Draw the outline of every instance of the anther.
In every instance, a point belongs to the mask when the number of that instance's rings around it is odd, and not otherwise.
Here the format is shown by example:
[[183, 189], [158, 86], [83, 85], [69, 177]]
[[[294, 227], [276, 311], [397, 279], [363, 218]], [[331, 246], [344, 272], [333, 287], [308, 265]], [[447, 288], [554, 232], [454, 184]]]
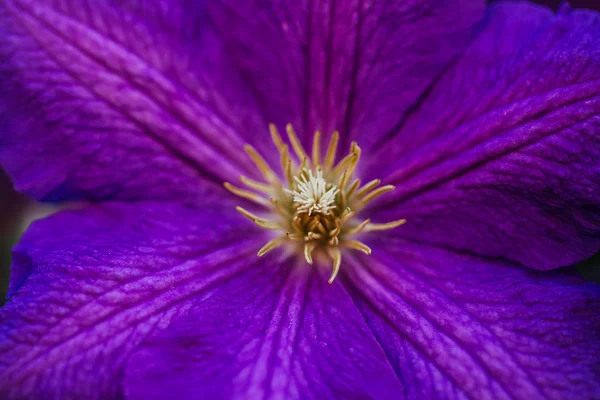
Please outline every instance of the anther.
[[341, 244], [345, 247], [361, 251], [368, 255], [372, 254], [371, 253], [371, 249], [368, 246], [361, 242], [356, 240], [346, 240]]
[[262, 205], [267, 206], [269, 205], [269, 202], [255, 193], [248, 191], [244, 190], [234, 186], [227, 182], [225, 182], [223, 186], [234, 194], [238, 196], [255, 202]]
[[375, 188], [379, 185], [381, 181], [378, 179], [374, 179], [366, 184], [357, 191], [356, 194], [357, 197], [361, 197], [368, 193], [370, 191]]
[[311, 265], [313, 264], [312, 256], [311, 255], [316, 246], [315, 242], [309, 242], [304, 245], [304, 255], [307, 262]]
[[257, 255], [260, 257], [272, 250], [280, 246], [283, 242], [281, 238], [277, 238], [270, 241], [258, 251]]
[[259, 226], [266, 229], [279, 229], [282, 227], [278, 224], [273, 222], [255, 215], [241, 207], [237, 206], [236, 210], [246, 217], [254, 222]]
[[348, 235], [352, 235], [360, 233], [370, 222], [370, 219], [367, 219], [364, 221], [356, 227], [352, 229], [347, 232]]
[[366, 228], [366, 231], [380, 231], [392, 229], [400, 226], [406, 223], [406, 219], [403, 219], [399, 220], [386, 223], [373, 223], [369, 224]]
[[332, 273], [328, 281], [330, 285], [334, 280], [339, 272], [341, 263], [342, 255], [340, 249], [337, 247], [330, 247], [329, 249], [328, 247], [328, 252], [333, 261], [333, 264]]
[[262, 157], [253, 147], [249, 145], [245, 145], [244, 148], [247, 153], [260, 171], [266, 180], [272, 183], [276, 183], [279, 181], [275, 173], [271, 169], [266, 162]]
[[240, 179], [242, 183], [243, 183], [250, 188], [251, 188], [258, 191], [269, 194], [272, 193], [272, 186], [258, 182], [244, 176], [240, 176]]
[[361, 202], [365, 205], [369, 202], [383, 194], [393, 190], [395, 189], [395, 186], [391, 185], [387, 185], [377, 189], [371, 192], [361, 199]]
[[329, 144], [324, 164], [324, 167], [326, 171], [330, 170], [334, 163], [337, 150], [337, 147], [339, 139], [339, 133], [336, 129], [336, 131], [334, 131]]
[[301, 144], [291, 124], [287, 124], [286, 127], [286, 131], [291, 144], [298, 158], [298, 159], [302, 160], [304, 159], [308, 159], [308, 156]]

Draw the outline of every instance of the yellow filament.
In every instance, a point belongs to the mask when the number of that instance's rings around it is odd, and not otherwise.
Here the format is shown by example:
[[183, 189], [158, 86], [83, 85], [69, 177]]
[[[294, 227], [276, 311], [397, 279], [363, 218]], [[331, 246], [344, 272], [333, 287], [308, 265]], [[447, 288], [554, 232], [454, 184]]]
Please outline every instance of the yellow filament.
[[321, 239], [322, 237], [322, 235], [318, 233], [312, 232], [308, 232], [307, 237], [306, 235], [305, 240]]
[[291, 124], [287, 124], [286, 127], [287, 134], [291, 144], [299, 160], [308, 159], [308, 156], [301, 144]]
[[370, 255], [371, 254], [371, 250], [368, 246], [361, 242], [356, 240], [344, 240], [342, 243], [343, 246], [349, 248], [361, 251], [368, 255]]
[[330, 141], [326, 155], [324, 164], [324, 168], [326, 171], [330, 170], [334, 163], [337, 150], [337, 146], [339, 141], [339, 133], [336, 129], [333, 133], [332, 137]]
[[353, 217], [355, 213], [354, 211], [350, 211], [347, 213], [345, 213], [341, 219], [341, 223], [343, 224]]
[[338, 188], [339, 188], [341, 192], [344, 189], [348, 179], [348, 170], [344, 170], [343, 174], [342, 175], [338, 184]]
[[271, 197], [270, 200], [274, 205], [276, 207], [277, 211], [284, 216], [289, 218], [291, 215], [289, 210], [285, 208], [283, 204], [281, 203], [280, 199], [273, 197]]
[[350, 235], [356, 234], [361, 232], [370, 222], [370, 219], [367, 219], [354, 228], [348, 231], [347, 234]]
[[267, 229], [280, 229], [281, 227], [280, 225], [276, 223], [260, 217], [248, 211], [241, 207], [237, 206], [236, 210], [254, 222], [261, 227]]
[[271, 194], [272, 192], [272, 186], [258, 182], [244, 176], [240, 176], [240, 178], [241, 182], [245, 184], [247, 186], [253, 189], [267, 194]]
[[379, 185], [381, 181], [378, 179], [374, 179], [366, 184], [356, 192], [356, 197], [361, 197], [368, 193], [369, 191], [373, 189]]
[[302, 171], [301, 173], [307, 174], [306, 173], [306, 171], [308, 163], [308, 158], [306, 157], [304, 157], [300, 166], [300, 171]]
[[360, 186], [361, 181], [360, 179], [356, 179], [351, 185], [346, 194], [347, 197], [351, 197], [359, 186]]
[[313, 264], [312, 255], [311, 257], [312, 252], [316, 246], [315, 242], [309, 242], [305, 244], [304, 249], [304, 255], [306, 260], [308, 264], [312, 265]]
[[313, 140], [312, 153], [312, 160], [315, 166], [315, 167], [319, 167], [321, 162], [320, 159], [320, 149], [321, 135], [320, 131], [316, 130]]
[[302, 235], [288, 232], [286, 234], [286, 238], [290, 239], [291, 240], [304, 240], [304, 238]]
[[352, 177], [360, 159], [361, 153], [361, 149], [357, 144], [356, 142], [352, 142], [351, 151], [353, 153], [357, 154], [356, 158], [355, 159], [351, 164], [349, 168], [349, 179]]
[[277, 238], [272, 240], [271, 240], [264, 246], [259, 250], [257, 254], [259, 257], [280, 246], [283, 242], [282, 238]]
[[280, 183], [275, 173], [271, 169], [266, 162], [262, 157], [253, 147], [249, 145], [245, 145], [244, 148], [252, 160], [263, 175], [266, 180], [272, 183]]
[[332, 258], [333, 262], [332, 274], [331, 275], [328, 281], [329, 284], [331, 284], [337, 276], [340, 269], [341, 262], [342, 256], [340, 249], [337, 247], [331, 247], [329, 248], [328, 249], [328, 253], [331, 258]]
[[369, 224], [366, 228], [366, 231], [380, 231], [392, 229], [402, 225], [406, 223], [406, 219], [401, 219], [399, 220], [386, 223], [373, 223]]
[[281, 153], [286, 145], [283, 142], [279, 133], [276, 126], [273, 124], [269, 124], [269, 128], [271, 135], [272, 140], [276, 146], [280, 153]]
[[371, 192], [361, 199], [361, 202], [365, 205], [369, 202], [383, 194], [393, 190], [395, 189], [395, 186], [391, 185], [386, 185]]
[[265, 206], [269, 206], [269, 202], [255, 193], [241, 189], [235, 186], [234, 186], [227, 182], [224, 183], [225, 188], [226, 188], [234, 194], [240, 197], [253, 201], [257, 203]]
[[280, 156], [281, 166], [285, 171], [285, 167], [289, 161], [291, 161], [289, 154], [289, 150], [288, 146], [284, 144], [281, 149], [280, 152]]
[[338, 185], [338, 187], [340, 190], [339, 194], [340, 198], [340, 203], [341, 207], [346, 207], [347, 203], [346, 201], [347, 197], [344, 191], [344, 188], [348, 179], [347, 180], [348, 174], [348, 170], [344, 170], [344, 171]]
[[355, 162], [357, 158], [357, 153], [351, 153], [342, 159], [336, 166], [333, 171], [334, 174], [338, 174], [345, 168], [353, 162]]
[[291, 186], [293, 183], [294, 182], [293, 175], [292, 163], [289, 157], [285, 166], [284, 171], [286, 177], [286, 181], [287, 181], [289, 186]]

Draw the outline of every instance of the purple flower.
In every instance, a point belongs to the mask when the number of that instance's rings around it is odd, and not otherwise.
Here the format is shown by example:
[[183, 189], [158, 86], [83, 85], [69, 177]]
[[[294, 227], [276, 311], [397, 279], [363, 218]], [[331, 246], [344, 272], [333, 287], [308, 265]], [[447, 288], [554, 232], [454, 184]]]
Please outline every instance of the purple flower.
[[[600, 246], [600, 15], [563, 7], [558, 14], [527, 3], [497, 3], [486, 10], [479, 0], [318, 1], [0, 0], [0, 160], [20, 190], [41, 201], [86, 203], [33, 224], [15, 249], [8, 302], [0, 313], [0, 393], [6, 398], [418, 398], [524, 399], [595, 398], [600, 397], [600, 290], [565, 267], [593, 255]], [[348, 193], [354, 181], [341, 178], [348, 169], [364, 184], [378, 178], [396, 189], [372, 200]], [[225, 190], [223, 182], [237, 183], [241, 174], [249, 186], [279, 199], [260, 207]], [[326, 149], [335, 129], [339, 130], [338, 163], [349, 153], [351, 158], [336, 171], [327, 168]], [[298, 135], [270, 142], [268, 123], [281, 129], [290, 122]], [[309, 156], [314, 132], [320, 130], [320, 149]], [[273, 238], [272, 251], [258, 259], [256, 252]], [[338, 275], [331, 277], [332, 267], [342, 255]], [[243, 197], [257, 199], [252, 195], [227, 185]], [[244, 152], [244, 144], [264, 174]]]

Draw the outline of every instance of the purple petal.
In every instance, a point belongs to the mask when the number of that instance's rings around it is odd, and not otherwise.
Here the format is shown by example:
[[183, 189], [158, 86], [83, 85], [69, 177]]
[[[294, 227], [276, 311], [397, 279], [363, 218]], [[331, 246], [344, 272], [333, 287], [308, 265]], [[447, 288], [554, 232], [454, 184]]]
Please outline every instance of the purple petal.
[[96, 399], [113, 398], [119, 394], [121, 369], [130, 352], [155, 328], [166, 326], [173, 316], [185, 311], [197, 298], [205, 295], [231, 277], [248, 268], [254, 268], [256, 250], [265, 240], [251, 230], [241, 216], [223, 212], [223, 207], [207, 204], [201, 209], [178, 207], [161, 203], [137, 203], [132, 205], [111, 204], [77, 211], [65, 211], [33, 225], [15, 250], [10, 299], [0, 312], [0, 392], [3, 398], [77, 398]]
[[57, 200], [78, 198], [173, 199], [201, 196], [206, 186], [202, 181], [221, 181], [235, 178], [252, 164], [244, 157], [230, 157], [231, 149], [241, 149], [244, 142], [256, 142], [255, 131], [267, 129], [250, 94], [242, 84], [238, 72], [232, 69], [221, 44], [210, 32], [200, 35], [197, 26], [201, 11], [199, 6], [191, 7], [181, 0], [169, 2], [169, 7], [128, 2], [127, 7], [117, 8], [111, 1], [3, 0], [0, 4], [0, 127], [0, 159], [15, 180], [20, 189], [42, 200]]
[[387, 133], [402, 120], [406, 111], [453, 57], [463, 49], [474, 25], [482, 17], [484, 2], [479, 0], [411, 0], [375, 2], [353, 1], [258, 1], [240, 2], [222, 0], [207, 3], [211, 21], [231, 52], [232, 60], [253, 89], [266, 119], [279, 125], [292, 122], [300, 133], [310, 137], [315, 129], [322, 129], [326, 135], [339, 128], [345, 144], [349, 144], [349, 139], [358, 137], [362, 145], [369, 146], [372, 141]]
[[408, 242], [396, 241], [386, 249], [379, 247], [371, 258], [363, 257], [347, 266], [348, 284], [355, 287], [354, 296], [362, 313], [407, 389], [406, 398], [538, 399], [595, 398], [600, 397], [600, 290], [598, 286], [584, 281], [571, 270], [558, 270], [550, 272], [533, 271], [501, 261], [486, 261], [473, 256], [449, 252]]
[[[514, 260], [533, 268], [548, 269], [572, 264], [593, 255], [600, 246], [600, 34], [600, 15], [592, 12], [566, 10], [554, 17], [548, 9], [526, 3], [498, 4], [491, 7], [482, 32], [454, 67], [449, 70], [397, 135], [381, 145], [380, 151], [372, 156], [368, 172], [388, 175], [387, 181], [399, 186], [389, 197], [396, 207], [393, 212], [380, 207], [382, 218], [393, 219], [396, 215], [409, 221], [397, 234], [445, 247]], [[382, 159], [397, 160], [382, 173], [377, 161]]]
[[198, 300], [190, 313], [179, 319], [162, 331], [149, 337], [128, 363], [124, 382], [127, 398], [153, 399], [168, 398], [194, 398], [201, 394], [204, 398], [229, 398], [252, 399], [283, 398], [323, 399], [336, 398], [392, 398], [403, 392], [402, 382], [398, 379], [385, 355], [342, 284], [328, 285], [326, 273], [320, 274], [312, 267], [288, 264], [264, 265], [260, 269], [272, 270], [274, 275], [256, 269], [219, 287], [210, 297]]
[[199, 393], [211, 398], [501, 398], [518, 399], [545, 398], [593, 398], [600, 394], [599, 374], [597, 362], [600, 352], [598, 333], [600, 326], [600, 292], [597, 287], [562, 272], [542, 273], [501, 262], [493, 262], [399, 241], [387, 248], [376, 247], [379, 258], [348, 259], [342, 268], [342, 278], [329, 287], [317, 272], [279, 268], [275, 279], [259, 273], [231, 281], [208, 298], [197, 301], [191, 312], [149, 336], [128, 362], [125, 374], [125, 393], [130, 400], [167, 397], [190, 398]]

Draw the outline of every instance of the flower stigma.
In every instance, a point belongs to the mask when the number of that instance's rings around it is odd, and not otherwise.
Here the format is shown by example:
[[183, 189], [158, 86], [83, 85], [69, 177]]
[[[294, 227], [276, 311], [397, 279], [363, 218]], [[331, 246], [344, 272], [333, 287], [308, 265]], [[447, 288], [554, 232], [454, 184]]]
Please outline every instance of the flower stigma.
[[370, 201], [396, 188], [392, 185], [380, 186], [380, 180], [376, 179], [361, 185], [361, 180], [353, 176], [361, 155], [361, 148], [353, 141], [349, 153], [335, 164], [339, 135], [338, 131], [334, 131], [326, 151], [325, 158], [321, 158], [321, 135], [319, 131], [314, 133], [311, 157], [303, 148], [291, 124], [286, 125], [287, 136], [296, 158], [291, 157], [288, 145], [284, 143], [275, 125], [269, 124], [271, 137], [280, 155], [283, 180], [275, 173], [260, 154], [251, 145], [245, 145], [245, 150], [264, 178], [264, 182], [256, 181], [241, 175], [240, 180], [248, 189], [242, 189], [227, 182], [223, 185], [237, 196], [250, 200], [271, 211], [270, 217], [258, 216], [241, 207], [235, 207], [239, 212], [262, 228], [279, 231], [278, 235], [258, 251], [259, 257], [276, 248], [288, 243], [295, 244], [308, 264], [313, 264], [313, 254], [324, 253], [333, 263], [332, 272], [328, 282], [332, 283], [340, 270], [343, 248], [358, 250], [370, 256], [372, 250], [365, 244], [353, 238], [361, 232], [390, 230], [404, 224], [405, 219], [384, 223], [372, 223], [369, 218], [359, 222], [355, 217]]

